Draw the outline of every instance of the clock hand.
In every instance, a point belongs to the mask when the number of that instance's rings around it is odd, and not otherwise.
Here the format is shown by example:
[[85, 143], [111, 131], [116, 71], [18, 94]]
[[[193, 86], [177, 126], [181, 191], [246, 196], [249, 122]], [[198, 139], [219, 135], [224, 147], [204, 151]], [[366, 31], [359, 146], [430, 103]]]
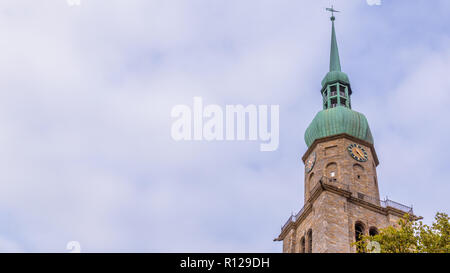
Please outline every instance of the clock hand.
[[363, 153], [359, 150], [358, 149], [356, 150], [358, 154], [362, 157], [364, 157]]

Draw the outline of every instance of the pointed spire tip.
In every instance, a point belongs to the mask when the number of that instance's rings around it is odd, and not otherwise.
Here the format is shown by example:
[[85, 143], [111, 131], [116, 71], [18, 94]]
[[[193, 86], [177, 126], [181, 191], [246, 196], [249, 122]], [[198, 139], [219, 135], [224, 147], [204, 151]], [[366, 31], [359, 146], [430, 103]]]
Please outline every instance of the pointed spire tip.
[[330, 71], [341, 71], [340, 61], [336, 36], [334, 22], [334, 16], [331, 17], [332, 25], [332, 31], [331, 42], [330, 61]]

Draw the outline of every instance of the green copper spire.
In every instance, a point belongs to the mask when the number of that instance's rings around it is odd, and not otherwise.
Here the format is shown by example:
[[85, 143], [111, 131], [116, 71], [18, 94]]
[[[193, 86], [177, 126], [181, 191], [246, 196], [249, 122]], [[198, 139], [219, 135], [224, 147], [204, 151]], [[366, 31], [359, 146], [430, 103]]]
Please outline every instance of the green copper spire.
[[[328, 85], [333, 83], [340, 82], [349, 86], [350, 86], [350, 82], [347, 75], [341, 71], [341, 67], [338, 48], [336, 36], [335, 25], [334, 23], [335, 19], [334, 12], [339, 12], [332, 7], [325, 9], [333, 14], [330, 19], [332, 23], [331, 43], [330, 58], [330, 64], [329, 71], [322, 81], [322, 87], [324, 88]], [[351, 94], [351, 88], [350, 91]]]
[[330, 19], [331, 19], [332, 23], [332, 30], [331, 43], [330, 62], [330, 71], [341, 71], [340, 61], [339, 56], [338, 48], [336, 38], [334, 22], [335, 18], [333, 15]]
[[332, 24], [330, 62], [330, 70], [326, 75], [322, 81], [322, 87], [321, 89], [323, 110], [317, 113], [315, 117], [305, 132], [305, 142], [309, 148], [316, 140], [340, 134], [346, 134], [357, 138], [367, 142], [373, 144], [373, 138], [366, 117], [362, 114], [351, 109], [351, 97], [352, 91], [348, 77], [341, 69], [340, 61], [336, 37], [334, 21], [335, 21], [334, 12], [338, 12], [331, 7], [325, 10], [332, 12], [331, 20]]

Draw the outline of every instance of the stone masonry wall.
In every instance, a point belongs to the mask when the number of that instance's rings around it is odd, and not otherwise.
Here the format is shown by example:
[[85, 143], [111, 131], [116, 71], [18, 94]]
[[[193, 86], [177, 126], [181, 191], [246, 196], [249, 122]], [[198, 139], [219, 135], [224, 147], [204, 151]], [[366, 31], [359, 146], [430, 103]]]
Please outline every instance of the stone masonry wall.
[[[305, 237], [307, 250], [308, 240], [306, 235], [309, 229], [312, 229], [313, 239], [312, 251], [316, 253], [333, 252], [355, 252], [355, 247], [351, 245], [355, 240], [355, 222], [363, 223], [365, 234], [368, 234], [371, 227], [378, 229], [393, 225], [398, 221], [399, 217], [378, 209], [370, 209], [353, 199], [338, 193], [325, 190], [314, 200], [310, 200], [312, 191], [319, 181], [323, 177], [334, 178], [330, 183], [341, 183], [347, 185], [352, 197], [369, 196], [362, 199], [378, 206], [379, 193], [375, 159], [370, 148], [356, 140], [343, 137], [323, 142], [319, 142], [309, 154], [316, 153], [316, 160], [313, 168], [309, 173], [305, 173], [305, 204], [312, 202], [312, 210], [297, 226], [293, 226], [283, 239], [283, 252], [300, 252], [300, 240]], [[347, 149], [352, 142], [358, 144], [364, 148], [368, 155], [368, 160], [364, 162], [359, 162], [352, 158]], [[330, 172], [335, 172], [333, 177]]]

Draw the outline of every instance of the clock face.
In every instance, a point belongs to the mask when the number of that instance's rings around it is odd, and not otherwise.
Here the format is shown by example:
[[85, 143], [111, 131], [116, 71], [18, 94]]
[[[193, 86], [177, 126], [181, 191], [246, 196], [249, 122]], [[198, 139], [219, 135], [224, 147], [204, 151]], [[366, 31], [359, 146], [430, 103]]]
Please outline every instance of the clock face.
[[362, 162], [364, 162], [368, 160], [368, 155], [364, 148], [357, 144], [351, 144], [348, 146], [348, 150], [351, 156], [356, 160]]
[[314, 151], [309, 157], [306, 162], [305, 165], [306, 170], [308, 173], [313, 169], [315, 162], [316, 158], [316, 154]]

